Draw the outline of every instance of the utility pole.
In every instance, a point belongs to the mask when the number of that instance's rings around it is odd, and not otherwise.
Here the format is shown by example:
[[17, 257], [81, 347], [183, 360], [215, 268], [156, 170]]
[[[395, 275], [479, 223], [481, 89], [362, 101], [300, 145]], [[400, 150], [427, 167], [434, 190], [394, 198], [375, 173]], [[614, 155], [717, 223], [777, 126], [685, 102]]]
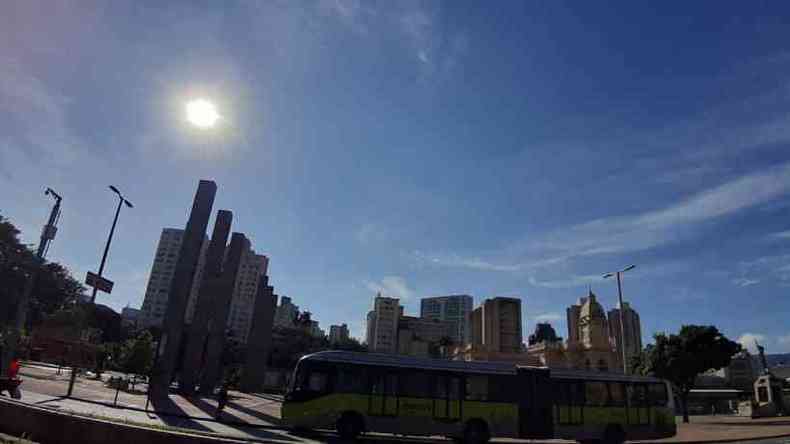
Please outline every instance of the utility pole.
[[17, 351], [26, 320], [30, 296], [32, 292], [37, 274], [37, 270], [42, 265], [51, 241], [55, 238], [57, 230], [56, 226], [60, 216], [60, 210], [62, 197], [48, 186], [45, 191], [45, 195], [51, 196], [56, 200], [51, 210], [47, 223], [42, 230], [39, 244], [36, 252], [34, 268], [27, 273], [27, 280], [22, 294], [17, 304], [14, 324], [8, 333], [3, 350], [2, 362], [0, 362], [0, 369], [2, 369], [2, 375], [6, 372]]
[[624, 313], [624, 308], [622, 294], [622, 290], [621, 275], [625, 272], [633, 269], [636, 265], [630, 265], [622, 270], [614, 272], [607, 273], [602, 277], [607, 278], [612, 276], [616, 276], [617, 284], [618, 288], [619, 312], [621, 347], [621, 353], [622, 357], [624, 374], [628, 374], [628, 366], [625, 340]]

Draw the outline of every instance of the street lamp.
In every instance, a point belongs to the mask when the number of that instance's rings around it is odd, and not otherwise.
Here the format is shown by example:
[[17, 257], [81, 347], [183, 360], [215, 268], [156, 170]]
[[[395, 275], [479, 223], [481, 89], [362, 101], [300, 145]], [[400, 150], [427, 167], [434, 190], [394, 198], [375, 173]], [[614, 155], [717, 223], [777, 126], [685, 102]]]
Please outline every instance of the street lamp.
[[[120, 191], [115, 186], [111, 185], [109, 187], [119, 198], [118, 206], [117, 207], [114, 218], [105, 247], [98, 272], [98, 276], [102, 277], [108, 253], [115, 229], [121, 208], [124, 204], [130, 208], [134, 208], [131, 202], [124, 198]], [[97, 285], [94, 285], [90, 301], [93, 304], [95, 300], [98, 289]]]
[[616, 275], [618, 289], [619, 307], [619, 313], [622, 356], [624, 374], [628, 374], [628, 366], [626, 352], [625, 342], [624, 319], [623, 310], [624, 312], [622, 293], [621, 275], [625, 272], [634, 269], [636, 265], [630, 265], [619, 271], [610, 272], [603, 275], [603, 278], [608, 278]]

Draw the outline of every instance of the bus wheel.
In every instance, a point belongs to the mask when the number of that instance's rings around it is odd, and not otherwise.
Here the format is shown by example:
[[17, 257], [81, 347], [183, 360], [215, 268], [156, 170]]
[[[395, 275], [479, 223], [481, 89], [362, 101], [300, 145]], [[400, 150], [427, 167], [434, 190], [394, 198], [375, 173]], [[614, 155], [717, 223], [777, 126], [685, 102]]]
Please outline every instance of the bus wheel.
[[363, 426], [362, 418], [358, 414], [352, 413], [344, 413], [336, 423], [336, 428], [337, 432], [341, 438], [349, 440], [355, 439], [362, 432]]
[[619, 425], [615, 424], [610, 424], [606, 429], [604, 433], [603, 440], [603, 444], [623, 444], [625, 440], [625, 434], [623, 430]]
[[490, 435], [486, 423], [481, 420], [472, 420], [467, 423], [464, 432], [464, 444], [484, 444], [488, 442], [490, 438]]

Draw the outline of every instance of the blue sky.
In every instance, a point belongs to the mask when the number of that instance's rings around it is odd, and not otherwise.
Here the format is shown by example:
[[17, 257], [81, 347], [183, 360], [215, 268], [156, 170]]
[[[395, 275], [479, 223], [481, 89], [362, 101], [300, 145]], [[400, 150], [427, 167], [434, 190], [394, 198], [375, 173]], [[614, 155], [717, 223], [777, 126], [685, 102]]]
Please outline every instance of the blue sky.
[[[60, 231], [48, 257], [68, 265], [79, 278], [97, 266], [116, 200], [106, 185], [116, 184], [136, 206], [122, 213], [105, 274], [117, 283], [114, 292], [98, 299], [116, 308], [140, 305], [161, 227], [183, 226], [198, 179], [211, 178], [220, 185], [215, 207], [234, 210], [234, 230], [245, 232], [271, 261], [269, 274], [277, 292], [314, 313], [323, 326], [344, 321], [360, 336], [375, 291], [402, 298], [408, 312], [416, 313], [422, 296], [468, 292], [479, 302], [491, 296], [519, 296], [523, 301], [526, 337], [538, 320], [548, 320], [565, 336], [564, 310], [591, 286], [607, 309], [616, 301], [616, 285], [599, 275], [631, 263], [639, 265], [624, 280], [625, 296], [641, 314], [644, 338], [690, 323], [714, 323], [732, 338], [760, 337], [771, 352], [790, 351], [790, 80], [790, 7], [777, 3], [698, 2], [694, 4], [615, 2], [385, 2], [337, 1], [159, 2], [16, 2], [6, 6], [0, 21], [0, 211], [22, 229], [26, 240], [34, 243], [50, 204], [42, 191], [49, 185], [65, 196]], [[223, 117], [220, 126], [206, 132], [184, 122], [184, 103], [198, 96], [215, 101]]]

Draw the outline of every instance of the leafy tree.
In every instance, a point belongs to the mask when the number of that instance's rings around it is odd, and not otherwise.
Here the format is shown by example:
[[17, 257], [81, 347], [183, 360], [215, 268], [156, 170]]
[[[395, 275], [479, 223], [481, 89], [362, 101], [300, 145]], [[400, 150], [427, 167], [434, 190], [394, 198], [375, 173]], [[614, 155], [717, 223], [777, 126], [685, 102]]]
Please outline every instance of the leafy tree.
[[331, 344], [329, 348], [335, 350], [339, 350], [357, 352], [366, 352], [368, 351], [367, 347], [355, 338], [350, 337], [346, 340], [341, 342]]
[[35, 255], [19, 238], [20, 231], [7, 219], [0, 215], [0, 280], [3, 284], [0, 288], [0, 323], [7, 324], [13, 319], [18, 301], [23, 293], [29, 276], [35, 276], [34, 286], [32, 290], [26, 325], [26, 329], [30, 331], [31, 327], [39, 324], [45, 317], [73, 304], [84, 295], [85, 289], [80, 282], [73, 278], [65, 267], [55, 262], [40, 262]]
[[659, 333], [654, 336], [655, 344], [648, 345], [639, 364], [638, 371], [644, 374], [649, 374], [666, 379], [673, 383], [681, 400], [684, 422], [689, 422], [687, 403], [689, 394], [698, 375], [710, 369], [719, 369], [725, 367], [730, 363], [732, 356], [741, 351], [741, 345], [727, 338], [714, 326], [683, 325], [678, 334], [671, 334]]
[[289, 369], [294, 367], [299, 358], [307, 354], [322, 350], [330, 349], [328, 341], [325, 337], [320, 338], [312, 336], [309, 332], [301, 328], [292, 328], [274, 327], [272, 335], [272, 342], [271, 351], [269, 355], [269, 365], [274, 368]]
[[135, 338], [127, 340], [124, 344], [121, 359], [121, 368], [125, 373], [138, 375], [143, 374], [147, 374], [151, 366], [154, 353], [153, 346], [153, 339], [151, 335], [148, 331], [143, 331]]

